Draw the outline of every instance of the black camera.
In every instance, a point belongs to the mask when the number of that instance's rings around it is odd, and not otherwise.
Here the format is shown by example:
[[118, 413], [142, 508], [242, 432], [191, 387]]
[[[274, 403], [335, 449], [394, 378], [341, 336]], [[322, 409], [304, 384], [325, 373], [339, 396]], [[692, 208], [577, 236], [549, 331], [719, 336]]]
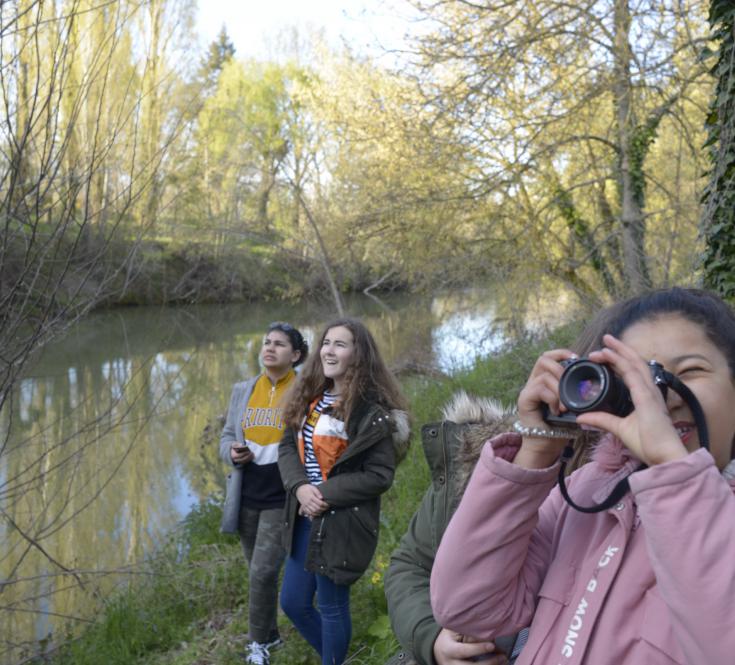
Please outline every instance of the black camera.
[[[576, 415], [600, 410], [623, 418], [633, 411], [634, 407], [629, 391], [621, 378], [605, 365], [583, 358], [575, 360], [567, 360], [560, 362], [565, 368], [559, 382], [559, 395], [561, 403], [566, 407], [567, 411], [557, 415], [552, 414], [546, 406], [544, 409], [544, 419], [550, 424], [569, 427], [576, 425]], [[665, 399], [667, 386], [663, 366], [653, 360], [648, 363], [652, 378], [662, 391]]]

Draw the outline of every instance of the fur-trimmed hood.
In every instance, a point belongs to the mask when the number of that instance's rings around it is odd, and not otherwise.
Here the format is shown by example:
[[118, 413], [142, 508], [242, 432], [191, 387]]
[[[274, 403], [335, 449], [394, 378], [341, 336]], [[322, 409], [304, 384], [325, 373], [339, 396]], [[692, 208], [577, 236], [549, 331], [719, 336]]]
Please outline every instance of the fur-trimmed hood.
[[[452, 495], [458, 499], [463, 493], [480, 455], [483, 445], [490, 439], [500, 434], [511, 431], [516, 416], [515, 407], [506, 407], [496, 400], [469, 395], [462, 389], [442, 409], [443, 422], [429, 425], [422, 428], [422, 437], [426, 454], [435, 482], [438, 475], [446, 475]], [[588, 451], [600, 435], [590, 431], [578, 440], [577, 451], [566, 472], [570, 473], [588, 459]]]
[[472, 396], [461, 390], [442, 408], [443, 419], [462, 426], [456, 433], [457, 443], [454, 470], [454, 490], [461, 495], [479, 458], [482, 447], [487, 440], [503, 432], [509, 431], [515, 418], [515, 409], [503, 405], [495, 399]]
[[410, 443], [411, 429], [410, 418], [406, 412], [398, 409], [394, 409], [390, 411], [390, 419], [393, 425], [393, 444], [397, 462], [402, 461], [406, 456]]
[[600, 439], [592, 448], [590, 456], [591, 461], [592, 461], [606, 471], [616, 471], [627, 465], [630, 466], [636, 459], [625, 445], [618, 439], [610, 435], [604, 435]]

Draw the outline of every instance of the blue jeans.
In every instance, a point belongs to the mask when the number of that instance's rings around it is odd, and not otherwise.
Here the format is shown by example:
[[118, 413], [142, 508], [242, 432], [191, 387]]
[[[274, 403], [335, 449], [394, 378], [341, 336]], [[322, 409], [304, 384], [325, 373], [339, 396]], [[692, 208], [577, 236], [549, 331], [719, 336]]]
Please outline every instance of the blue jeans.
[[[280, 597], [281, 607], [303, 637], [321, 655], [322, 665], [341, 665], [346, 657], [352, 631], [349, 603], [349, 586], [336, 584], [327, 577], [307, 571], [304, 567], [311, 526], [311, 521], [307, 518], [299, 516], [295, 525], [292, 550], [286, 562], [285, 571]], [[314, 607], [314, 596], [316, 592], [317, 607]]]

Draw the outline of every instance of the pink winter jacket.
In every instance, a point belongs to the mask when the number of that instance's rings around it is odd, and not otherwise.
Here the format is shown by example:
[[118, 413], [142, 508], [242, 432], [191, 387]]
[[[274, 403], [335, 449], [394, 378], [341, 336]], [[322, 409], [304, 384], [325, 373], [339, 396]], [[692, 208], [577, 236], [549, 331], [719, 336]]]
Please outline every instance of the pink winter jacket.
[[[511, 463], [521, 439], [516, 434], [503, 434], [486, 443], [467, 489], [441, 541], [431, 575], [431, 599], [434, 614], [441, 626], [483, 639], [513, 633], [530, 624], [529, 639], [515, 665], [671, 665], [733, 665], [735, 655], [735, 488], [722, 478], [710, 454], [703, 448], [682, 459], [634, 473], [630, 479], [631, 491], [618, 505], [602, 513], [582, 514], [566, 504], [555, 484], [559, 466], [533, 471]], [[607, 438], [599, 446], [592, 461], [574, 473], [568, 483], [571, 495], [580, 506], [602, 502], [618, 479], [637, 465], [617, 442]]]

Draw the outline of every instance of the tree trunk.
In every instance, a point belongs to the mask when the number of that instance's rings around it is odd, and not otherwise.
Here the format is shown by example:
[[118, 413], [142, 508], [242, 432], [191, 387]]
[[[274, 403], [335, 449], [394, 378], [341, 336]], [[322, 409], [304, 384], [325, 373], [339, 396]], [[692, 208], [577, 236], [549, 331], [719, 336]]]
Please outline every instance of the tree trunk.
[[628, 0], [615, 0], [615, 47], [614, 51], [615, 63], [614, 101], [618, 135], [617, 140], [619, 151], [619, 187], [623, 258], [623, 272], [626, 290], [630, 293], [640, 293], [651, 286], [645, 251], [645, 219], [637, 197], [632, 166], [632, 141], [635, 124], [631, 108], [633, 90], [630, 69], [632, 58], [629, 36], [631, 19]]
[[316, 237], [320, 253], [320, 260], [339, 316], [342, 318], [345, 314], [344, 306], [341, 295], [334, 278], [334, 271], [324, 242], [317, 223], [300, 192], [298, 193], [298, 202], [303, 207], [306, 218], [313, 230]]

